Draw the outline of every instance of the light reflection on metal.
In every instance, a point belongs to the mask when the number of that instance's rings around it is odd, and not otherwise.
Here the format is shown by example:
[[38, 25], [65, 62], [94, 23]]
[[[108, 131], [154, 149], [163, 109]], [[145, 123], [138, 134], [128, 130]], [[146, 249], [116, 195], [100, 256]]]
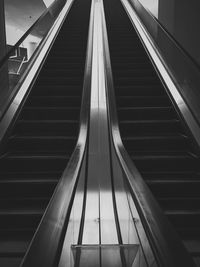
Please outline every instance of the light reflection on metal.
[[79, 179], [73, 205], [67, 229], [61, 255], [60, 258], [59, 267], [66, 266], [73, 266], [73, 259], [71, 249], [71, 244], [74, 244], [78, 242], [79, 228], [80, 230], [81, 223], [81, 219], [83, 206], [84, 196], [84, 185], [85, 179], [84, 181], [85, 171], [85, 163], [84, 161], [83, 165]]
[[[82, 227], [81, 222], [81, 216], [83, 216], [83, 212], [85, 208], [84, 205], [84, 191], [85, 187], [86, 165], [86, 152], [85, 152], [82, 166], [77, 167], [81, 170], [79, 176], [79, 180], [76, 193], [75, 195], [69, 222], [65, 236], [62, 249], [59, 263], [59, 267], [69, 266], [73, 266], [72, 259], [71, 244], [75, 244], [79, 243], [79, 239], [81, 238], [79, 231]], [[83, 92], [83, 96], [80, 121], [81, 121], [81, 125], [78, 143], [80, 146], [80, 150], [84, 145], [84, 150], [87, 151], [87, 144], [86, 146], [88, 132], [89, 116], [88, 116], [90, 109], [91, 84], [91, 76], [92, 54], [93, 27], [93, 3], [90, 12], [90, 17], [87, 47], [86, 59], [84, 77]], [[80, 202], [82, 198], [82, 204]]]
[[157, 51], [157, 50], [145, 28], [142, 24], [139, 18], [133, 9], [129, 1], [125, 0], [121, 0], [122, 4], [124, 5], [125, 9], [129, 16], [132, 22], [143, 42], [153, 61], [156, 66], [157, 70], [160, 74], [166, 85], [178, 107], [183, 117], [188, 125], [190, 130], [198, 145], [200, 148], [200, 138], [199, 136], [200, 128], [193, 115], [182, 96], [181, 95], [178, 90], [176, 85], [165, 66], [164, 65]]
[[115, 224], [114, 213], [112, 201], [112, 191], [111, 187], [109, 149], [108, 129], [105, 90], [105, 78], [104, 69], [102, 23], [102, 5], [100, 1], [94, 0], [94, 17], [93, 40], [92, 78], [91, 95], [90, 128], [88, 164], [87, 202], [86, 200], [85, 218], [82, 244], [118, 244], [117, 236], [117, 232]]
[[[61, 12], [59, 16], [54, 23], [51, 29], [45, 38], [44, 43], [44, 44], [39, 52], [39, 54], [36, 54], [34, 60], [34, 64], [31, 66], [29, 71], [24, 79], [19, 81], [19, 86], [20, 88], [1, 121], [0, 128], [0, 141], [2, 140], [14, 116], [26, 94], [32, 83], [45, 57], [63, 21], [67, 15], [69, 11], [74, 0], [69, 0], [64, 7]], [[1, 106], [0, 109], [3, 108]]]
[[[135, 208], [135, 215], [130, 207], [124, 182], [123, 172], [121, 171], [119, 163], [112, 165], [112, 159], [110, 143], [110, 134], [108, 124], [108, 119], [106, 78], [104, 37], [104, 27], [105, 21], [102, 0], [92, 0], [90, 24], [93, 20], [93, 27], [90, 26], [90, 36], [92, 30], [92, 47], [90, 47], [88, 53], [92, 54], [91, 71], [91, 88], [90, 119], [87, 158], [85, 167], [86, 171], [82, 173], [80, 179], [86, 183], [84, 189], [82, 184], [82, 191], [76, 192], [82, 199], [84, 190], [84, 197], [83, 204], [77, 207], [78, 196], [75, 196], [75, 200], [72, 209], [69, 226], [66, 234], [61, 258], [59, 267], [71, 266], [86, 267], [84, 266], [127, 267], [131, 266], [136, 267], [145, 267], [147, 266], [143, 251], [141, 247], [134, 219], [139, 216]], [[80, 219], [80, 207], [84, 208]], [[80, 226], [79, 235], [77, 233], [78, 225]], [[82, 177], [85, 172], [86, 178]]]

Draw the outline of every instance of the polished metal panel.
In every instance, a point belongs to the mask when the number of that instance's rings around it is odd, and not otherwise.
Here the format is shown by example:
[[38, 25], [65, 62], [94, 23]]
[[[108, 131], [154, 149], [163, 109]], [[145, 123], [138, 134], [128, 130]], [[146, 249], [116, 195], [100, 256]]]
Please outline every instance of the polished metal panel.
[[[30, 66], [28, 66], [26, 72], [23, 74], [18, 83], [12, 90], [7, 90], [7, 91], [3, 98], [1, 98], [0, 111], [0, 118], [3, 114], [0, 124], [0, 143], [5, 135], [14, 117], [19, 110], [22, 103], [25, 97], [28, 93], [30, 89], [33, 84], [34, 79], [36, 79], [40, 69], [44, 61], [44, 60], [48, 53], [50, 48], [55, 40], [56, 37], [64, 21], [67, 16], [72, 4], [74, 0], [69, 0], [65, 5], [62, 10], [60, 14], [57, 18], [53, 24], [51, 28], [45, 37], [39, 50], [35, 52], [32, 58]], [[3, 66], [1, 66], [0, 71], [2, 70]], [[13, 101], [10, 103], [11, 99]], [[4, 111], [5, 113], [3, 116]]]
[[84, 190], [85, 180], [86, 160], [86, 156], [84, 156], [83, 162], [80, 175], [79, 174], [79, 179], [73, 204], [66, 233], [62, 248], [62, 250], [58, 266], [60, 267], [65, 266], [73, 266], [73, 257], [71, 249], [71, 244], [75, 244], [78, 243], [79, 235], [79, 230], [81, 226], [81, 223], [82, 211], [84, 208]]
[[101, 16], [102, 9], [101, 2], [97, 0], [94, 3], [94, 19], [93, 50], [92, 73], [91, 96], [90, 125], [89, 145], [88, 152], [88, 172], [87, 191], [87, 195], [85, 215], [85, 219], [82, 244], [115, 244], [118, 242], [117, 237], [112, 200], [112, 194], [110, 172], [110, 162], [107, 117], [105, 90], [105, 81], [104, 72], [102, 32], [102, 14]]
[[[73, 266], [74, 262], [71, 247], [72, 244], [79, 244], [82, 239], [82, 227], [84, 216], [85, 204], [86, 178], [87, 174], [86, 170], [87, 158], [87, 154], [85, 153], [83, 161], [81, 168], [79, 177], [79, 181], [75, 195], [73, 204], [70, 216], [69, 224], [66, 231], [63, 244], [60, 258], [59, 263], [59, 267], [69, 266]], [[87, 148], [86, 142], [87, 142], [89, 118], [90, 110], [91, 88], [92, 59], [93, 43], [93, 18], [94, 20], [93, 11], [93, 3], [91, 4], [90, 19], [88, 37], [87, 52], [85, 68], [84, 81], [84, 94], [82, 106], [80, 119], [81, 123], [81, 131], [79, 137], [80, 144], [84, 145], [86, 146], [85, 150], [87, 153]]]
[[199, 31], [200, 17], [199, 19], [200, 1], [193, 1], [193, 2], [186, 0], [179, 1], [177, 0], [167, 0], [169, 1], [161, 0], [139, 0], [139, 1], [145, 9], [153, 15], [159, 22], [170, 34], [184, 49], [193, 59], [197, 64], [200, 64], [200, 53], [199, 48], [200, 44]]
[[[88, 266], [114, 266], [124, 267], [135, 266], [148, 266], [143, 250], [135, 221], [135, 217], [139, 218], [136, 208], [133, 216], [133, 209], [129, 203], [129, 198], [124, 181], [124, 173], [118, 160], [116, 154], [113, 155], [112, 143], [109, 126], [108, 117], [106, 82], [106, 71], [104, 55], [105, 21], [103, 8], [103, 4], [101, 0], [93, 0], [91, 10], [89, 39], [92, 44], [92, 48], [88, 46], [88, 54], [92, 56], [91, 67], [91, 91], [90, 114], [90, 122], [88, 134], [88, 144], [86, 154], [86, 165], [83, 165], [86, 170], [81, 170], [80, 182], [85, 183], [84, 190], [82, 185], [82, 192], [76, 192], [69, 223], [66, 234], [60, 262], [59, 266], [77, 266], [81, 267]], [[76, 203], [77, 193], [83, 199], [83, 203], [76, 209]], [[154, 267], [154, 258], [152, 258], [150, 264]], [[82, 214], [80, 219], [80, 207], [82, 207]], [[76, 225], [80, 226], [78, 235]], [[132, 197], [132, 207], [134, 204]]]

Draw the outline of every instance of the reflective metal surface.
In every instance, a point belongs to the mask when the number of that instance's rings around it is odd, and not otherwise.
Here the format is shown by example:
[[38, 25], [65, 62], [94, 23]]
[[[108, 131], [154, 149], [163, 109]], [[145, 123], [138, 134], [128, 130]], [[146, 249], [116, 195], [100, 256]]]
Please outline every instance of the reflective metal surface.
[[[174, 40], [158, 22], [144, 7], [138, 0], [132, 0], [125, 3], [123, 0], [123, 2], [126, 7], [128, 13], [135, 13], [131, 16], [135, 18], [136, 24], [140, 24], [143, 29], [143, 32], [145, 32], [146, 38], [141, 37], [144, 39], [148, 39], [151, 44], [150, 46], [153, 46], [156, 53], [150, 52], [150, 54], [157, 54], [156, 56], [161, 63], [157, 68], [158, 72], [163, 72], [161, 65], [163, 65], [165, 69], [165, 74], [161, 74], [166, 80], [171, 80], [171, 81], [178, 90], [173, 90], [172, 94], [179, 95], [177, 103], [183, 116], [188, 123], [190, 123], [190, 128], [194, 130], [192, 130], [192, 134], [196, 136], [196, 140], [199, 145], [199, 137], [197, 137], [198, 126], [194, 125], [196, 124], [190, 121], [196, 120], [198, 125], [200, 122], [200, 107], [199, 103], [200, 95], [199, 89], [200, 83], [200, 72], [198, 64], [195, 61], [178, 43]], [[149, 46], [145, 45], [148, 49]], [[175, 91], [179, 91], [176, 94]], [[168, 79], [167, 76], [171, 78]], [[173, 86], [168, 87], [172, 88]], [[194, 116], [194, 119], [191, 117]]]
[[[182, 0], [184, 1], [172, 0], [167, 1], [163, 0], [139, 0], [139, 1], [149, 13], [150, 12], [161, 24], [176, 40], [190, 55], [199, 65], [200, 63], [200, 54], [199, 47], [200, 43], [199, 32], [199, 28], [200, 20], [199, 15], [200, 5], [199, 1], [192, 1]], [[159, 30], [158, 33], [159, 36]]]
[[84, 224], [82, 244], [117, 244], [117, 233], [115, 223], [112, 201], [112, 197], [110, 165], [108, 131], [106, 106], [104, 70], [103, 57], [102, 26], [101, 3], [98, 1], [94, 1], [94, 24], [93, 47], [92, 75], [91, 94], [90, 126], [89, 144], [88, 153], [88, 162], [87, 193], [85, 212], [85, 220]]
[[[131, 195], [132, 202], [130, 207], [129, 199], [124, 182], [124, 174], [115, 154], [111, 154], [110, 131], [108, 121], [108, 115], [106, 89], [105, 64], [104, 58], [105, 52], [104, 42], [105, 20], [103, 12], [103, 2], [98, 0], [93, 0], [91, 11], [90, 30], [89, 39], [92, 43], [92, 49], [87, 52], [91, 54], [92, 59], [91, 66], [91, 93], [90, 116], [90, 123], [88, 135], [88, 145], [84, 163], [82, 166], [78, 188], [76, 192], [69, 223], [66, 234], [59, 265], [60, 267], [69, 266], [117, 266], [121, 267], [130, 266], [154, 266], [154, 258], [147, 259], [140, 242], [140, 238], [135, 221], [135, 217], [140, 218], [137, 212]], [[131, 210], [134, 206], [135, 211]]]
[[[50, 48], [55, 40], [56, 37], [71, 7], [73, 0], [69, 0], [66, 4], [56, 21], [54, 23], [51, 29], [46, 36], [43, 41], [40, 48], [34, 54], [30, 63], [31, 63], [27, 68], [24, 74], [21, 76], [17, 85], [8, 90], [4, 90], [2, 86], [6, 83], [1, 83], [0, 90], [1, 99], [0, 104], [0, 120], [1, 118], [0, 127], [0, 140], [2, 140], [7, 132], [11, 122], [12, 122], [14, 117], [19, 109], [23, 101], [25, 96], [27, 95], [30, 90], [33, 83], [34, 79], [36, 79], [40, 69], [48, 53]], [[0, 68], [0, 79], [5, 79], [5, 75], [8, 71], [8, 67], [5, 71], [6, 62]], [[10, 104], [11, 100], [13, 102]]]
[[[16, 44], [16, 43], [24, 34], [35, 22], [47, 9], [55, 0], [36, 0], [32, 1], [28, 0], [20, 0], [16, 1], [8, 0], [4, 0], [5, 12], [6, 35], [6, 39], [7, 47], [8, 48]], [[36, 30], [34, 33], [29, 36], [29, 41], [35, 43], [33, 42], [37, 42], [45, 26], [53, 20], [53, 17], [51, 17], [51, 13], [49, 13], [49, 19], [43, 22], [43, 27], [40, 27], [40, 32]]]
[[[108, 118], [106, 83], [105, 50], [104, 42], [105, 34], [105, 21], [103, 9], [103, 4], [101, 0], [92, 0], [91, 17], [90, 34], [93, 30], [92, 47], [90, 51], [92, 58], [90, 119], [90, 123], [88, 135], [88, 144], [85, 162], [81, 169], [80, 184], [83, 191], [76, 191], [74, 203], [73, 203], [69, 226], [66, 233], [62, 254], [59, 266], [103, 266], [117, 266], [121, 267], [138, 266], [156, 266], [153, 255], [148, 254], [148, 260], [140, 240], [140, 235], [137, 230], [142, 225], [134, 222], [136, 218], [140, 221], [132, 196], [127, 193], [127, 189], [124, 180], [124, 174], [116, 155], [112, 147]], [[84, 203], [80, 203], [77, 209], [77, 199], [82, 199]], [[148, 243], [146, 238], [145, 247]]]
[[[57, 31], [57, 25], [61, 26], [60, 21], [63, 21], [63, 15], [66, 10], [70, 8], [72, 2], [71, 0], [67, 2], [63, 0], [55, 1], [47, 8], [45, 7], [41, 16], [37, 15], [40, 17], [32, 24], [27, 30], [29, 23], [25, 24], [24, 32], [22, 31], [21, 35], [15, 38], [16, 31], [17, 25], [13, 26], [15, 30], [11, 35], [10, 39], [13, 38], [13, 42], [8, 44], [7, 42], [5, 45], [6, 46], [5, 53], [0, 53], [0, 119], [2, 118], [11, 101], [12, 101], [22, 84], [27, 76], [33, 76], [35, 75], [33, 63], [38, 68], [39, 66], [35, 61], [38, 56], [40, 49], [41, 53], [40, 57], [44, 58], [44, 57], [47, 52], [42, 46], [49, 47], [46, 43], [52, 33], [53, 31], [55, 38], [55, 34]], [[11, 25], [7, 22], [12, 19], [5, 18], [5, 25]], [[13, 5], [7, 5], [7, 10], [9, 6], [13, 7], [14, 3]], [[8, 17], [9, 12], [7, 11], [6, 13]], [[33, 80], [29, 77], [30, 82]], [[7, 36], [4, 36], [5, 41]], [[7, 35], [9, 31], [7, 28]], [[65, 4], [65, 10], [63, 8]], [[30, 75], [29, 72], [33, 72]]]

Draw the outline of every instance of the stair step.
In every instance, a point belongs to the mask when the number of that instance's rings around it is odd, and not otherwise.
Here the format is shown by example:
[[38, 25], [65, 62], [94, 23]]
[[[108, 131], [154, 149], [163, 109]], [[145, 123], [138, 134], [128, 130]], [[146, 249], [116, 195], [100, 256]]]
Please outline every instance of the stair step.
[[[49, 84], [51, 85], [45, 86], [40, 84], [36, 84], [34, 87], [34, 89], [31, 93], [31, 96], [45, 96], [43, 97], [50, 96], [67, 96], [65, 97], [75, 96], [80, 97], [80, 96], [82, 92], [82, 86], [71, 86], [59, 85], [55, 85]], [[67, 108], [68, 106], [64, 107]], [[59, 107], [60, 106], [56, 107], [59, 108]]]
[[37, 198], [46, 197], [51, 197], [55, 188], [57, 184], [58, 180], [41, 180], [38, 179], [34, 180], [9, 180], [1, 180], [0, 185], [0, 199], [7, 197], [14, 198], [12, 197], [19, 198], [23, 198], [28, 197], [33, 198], [39, 197]]
[[16, 125], [14, 132], [14, 134], [18, 134], [19, 135], [21, 134], [26, 135], [30, 135], [32, 136], [33, 134], [43, 136], [41, 135], [50, 136], [56, 135], [59, 136], [63, 136], [67, 135], [70, 136], [74, 135], [77, 136], [78, 130], [78, 125], [77, 121], [71, 120], [19, 120]]
[[181, 180], [185, 179], [184, 180], [196, 179], [199, 180], [200, 178], [200, 173], [197, 172], [193, 170], [189, 171], [172, 171], [174, 172], [167, 171], [163, 172], [155, 171], [152, 170], [148, 172], [142, 172], [143, 177], [148, 180], [160, 179], [175, 180], [179, 179]]
[[0, 210], [7, 210], [16, 209], [21, 210], [25, 209], [26, 210], [30, 208], [30, 207], [34, 209], [39, 209], [45, 210], [49, 202], [49, 198], [50, 196], [46, 194], [46, 197], [45, 195], [39, 196], [40, 195], [29, 196], [29, 195], [26, 197], [21, 195], [19, 196], [4, 196], [6, 197], [1, 196], [0, 199]]
[[152, 136], [143, 136], [139, 135], [141, 136], [137, 136], [125, 137], [124, 135], [123, 141], [124, 145], [129, 148], [129, 151], [138, 151], [153, 150], [155, 151], [164, 150], [168, 151], [173, 149], [176, 148], [176, 150], [182, 150], [184, 151], [188, 146], [188, 139], [186, 136], [180, 135], [164, 135], [156, 136], [158, 135]]
[[162, 179], [158, 180], [154, 180], [148, 181], [150, 180], [145, 180], [148, 185], [152, 191], [156, 198], [165, 197], [180, 198], [186, 197], [184, 198], [196, 197], [200, 197], [200, 180], [165, 180]]
[[151, 86], [156, 85], [160, 85], [160, 81], [157, 79], [155, 79], [155, 77], [144, 75], [140, 77], [137, 75], [138, 76], [134, 76], [130, 75], [129, 77], [121, 77], [119, 76], [114, 78], [114, 84], [120, 85], [120, 86], [124, 85], [125, 86], [129, 85], [129, 86], [133, 84], [136, 85], [149, 85], [147, 84], [151, 83]]
[[26, 104], [26, 107], [64, 107], [68, 106], [69, 107], [80, 107], [81, 102], [81, 98], [77, 96], [33, 96], [29, 101], [29, 98]]
[[[117, 69], [121, 69], [125, 68], [123, 69], [129, 68], [127, 69], [132, 68], [140, 68], [140, 69], [144, 67], [145, 68], [149, 67], [151, 68], [152, 66], [150, 60], [146, 59], [142, 60], [139, 58], [138, 57], [135, 61], [135, 59], [131, 61], [114, 61], [114, 63], [112, 58], [111, 64], [113, 68], [113, 74], [116, 68]], [[126, 49], [128, 49], [127, 47]], [[112, 53], [111, 54], [112, 56]]]
[[25, 211], [23, 210], [17, 210], [13, 209], [15, 210], [0, 211], [0, 227], [2, 230], [6, 229], [10, 229], [13, 225], [13, 221], [15, 224], [15, 228], [23, 229], [24, 228], [36, 228], [44, 212], [44, 210], [31, 210], [29, 209]]
[[170, 99], [165, 96], [119, 96], [121, 97], [117, 97], [116, 102], [117, 100], [117, 105], [120, 107], [158, 107], [162, 106], [163, 107], [170, 107], [171, 105]]
[[161, 134], [166, 134], [170, 133], [177, 134], [181, 134], [182, 128], [179, 120], [173, 119], [175, 120], [126, 120], [120, 121], [120, 126], [121, 134], [123, 135], [127, 135], [127, 133], [134, 133], [134, 135], [142, 133], [148, 135], [148, 134], [152, 134], [154, 133], [158, 135]]
[[148, 154], [143, 154], [139, 155], [134, 150], [134, 154], [130, 155], [139, 170], [144, 171], [155, 170], [160, 171], [167, 170], [165, 171], [188, 170], [194, 170], [198, 168], [198, 163], [195, 158], [194, 158], [189, 155], [185, 154], [181, 154], [174, 152], [170, 152], [168, 155], [165, 151], [165, 153], [161, 153], [159, 152], [158, 154], [152, 153], [152, 151]]
[[200, 210], [168, 210], [166, 211], [165, 212], [166, 216], [168, 216], [169, 220], [172, 222], [175, 227], [182, 227], [180, 226], [187, 227], [199, 227], [200, 223]]
[[177, 115], [172, 107], [126, 107], [128, 108], [122, 107], [124, 108], [119, 108], [118, 112], [119, 114], [119, 120], [124, 120], [122, 119], [129, 120], [127, 119], [133, 120], [137, 119], [139, 120], [144, 119], [142, 120], [149, 119], [162, 119], [162, 120], [166, 119], [170, 120], [171, 119], [176, 119], [177, 117]]
[[0, 168], [1, 172], [5, 172], [8, 168], [7, 166], [9, 166], [11, 171], [13, 172], [26, 171], [24, 172], [31, 171], [35, 171], [36, 168], [39, 172], [46, 171], [55, 171], [64, 170], [67, 163], [69, 159], [69, 155], [50, 155], [46, 154], [42, 155], [41, 153], [39, 154], [26, 154], [22, 152], [21, 154], [10, 154], [5, 157], [1, 158], [0, 163]]
[[[132, 86], [115, 86], [115, 90], [118, 96], [123, 98], [124, 97], [132, 97], [133, 99], [133, 96], [140, 96], [144, 97], [145, 96], [150, 97], [154, 96], [157, 97], [165, 95], [165, 93], [162, 89], [160, 85], [152, 85], [154, 86], [147, 85], [149, 86], [141, 85], [137, 85], [133, 84]], [[133, 107], [131, 106], [131, 108], [135, 108]], [[161, 105], [160, 107], [162, 107]]]
[[[84, 69], [81, 69], [77, 67], [76, 69], [55, 69], [47, 68], [43, 70], [42, 71], [40, 75], [42, 76], [41, 82], [44, 78], [46, 80], [51, 79], [49, 80], [53, 79], [53, 78], [55, 74], [57, 78], [63, 79], [63, 75], [65, 78], [66, 79], [70, 78], [74, 78], [76, 79], [77, 77], [80, 78], [80, 75], [84, 75], [83, 74]], [[81, 78], [82, 81], [82, 76]]]
[[[159, 197], [158, 195], [157, 199], [161, 206], [164, 210], [169, 210], [176, 209], [174, 210], [189, 209], [198, 209], [200, 202], [200, 196], [198, 195], [197, 197], [193, 196], [184, 196], [182, 197], [177, 194], [174, 196], [163, 196]], [[185, 187], [184, 190], [185, 192]]]
[[79, 112], [80, 112], [79, 108], [66, 108], [48, 107], [27, 107], [26, 109], [25, 107], [20, 115], [20, 119], [23, 120], [47, 120], [51, 119], [56, 120], [63, 120], [61, 119], [68, 120], [76, 120], [79, 116]]
[[28, 150], [35, 151], [50, 151], [48, 150], [55, 151], [62, 151], [66, 153], [67, 155], [67, 151], [72, 151], [75, 146], [76, 142], [76, 137], [74, 136], [39, 136], [33, 135], [35, 136], [13, 136], [9, 139], [8, 148], [9, 151], [17, 151], [15, 150], [22, 151], [20, 150], [26, 151], [30, 151]]

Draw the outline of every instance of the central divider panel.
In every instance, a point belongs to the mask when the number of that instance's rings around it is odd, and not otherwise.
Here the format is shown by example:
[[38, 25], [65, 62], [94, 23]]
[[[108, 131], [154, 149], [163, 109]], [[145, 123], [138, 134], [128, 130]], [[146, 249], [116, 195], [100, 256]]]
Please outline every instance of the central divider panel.
[[91, 99], [90, 122], [89, 142], [88, 149], [88, 165], [87, 188], [86, 195], [85, 218], [82, 236], [82, 244], [117, 244], [118, 242], [112, 199], [111, 175], [109, 146], [108, 129], [107, 113], [105, 89], [105, 83], [103, 55], [102, 14], [101, 16], [102, 8], [102, 2], [95, 0], [94, 3], [93, 51], [92, 70]]
[[104, 12], [102, 0], [93, 0], [91, 8], [90, 25], [90, 29], [89, 36], [92, 36], [88, 48], [88, 57], [91, 57], [91, 62], [86, 63], [86, 68], [91, 69], [91, 89], [90, 112], [90, 119], [87, 148], [80, 173], [66, 234], [59, 263], [59, 267], [71, 266], [82, 267], [89, 266], [114, 267], [149, 266], [157, 266], [146, 237], [146, 255], [141, 244], [137, 227], [142, 228], [138, 214], [132, 198], [125, 184], [122, 169], [112, 149], [107, 102], [107, 97], [105, 57], [105, 35], [106, 33]]

